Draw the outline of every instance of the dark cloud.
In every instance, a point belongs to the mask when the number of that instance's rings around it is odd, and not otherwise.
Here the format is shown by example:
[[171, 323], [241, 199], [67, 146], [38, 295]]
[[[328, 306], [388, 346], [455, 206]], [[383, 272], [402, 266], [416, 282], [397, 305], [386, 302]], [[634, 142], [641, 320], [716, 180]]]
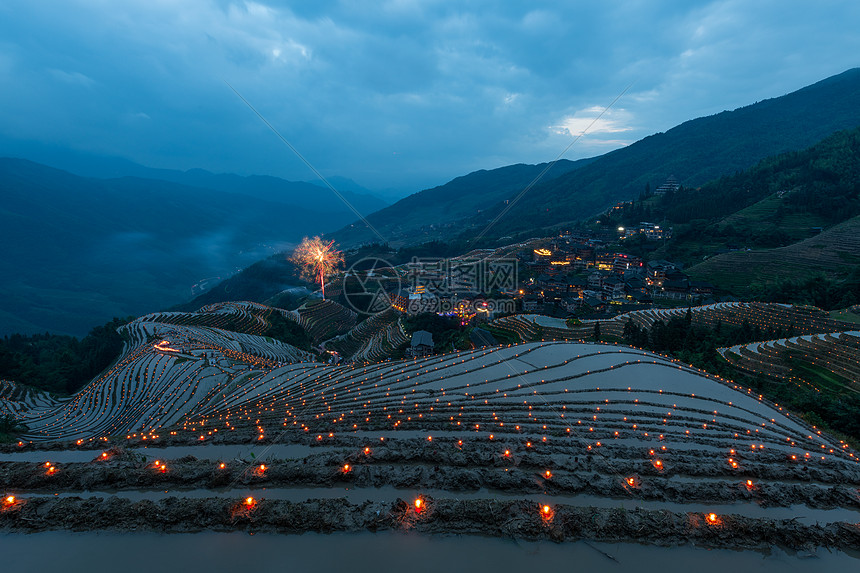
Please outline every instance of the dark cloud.
[[860, 4], [853, 2], [760, 1], [673, 2], [627, 1], [606, 3], [389, 1], [385, 2], [240, 2], [197, 0], [180, 3], [145, 0], [111, 3], [75, 0], [45, 4], [12, 0], [0, 8], [0, 136], [125, 157], [157, 167], [275, 174], [295, 180], [313, 176], [225, 86], [226, 79], [241, 92], [324, 174], [343, 174], [371, 187], [399, 187], [405, 192], [436, 184], [467, 171], [513, 163], [551, 160], [604, 105], [633, 83], [616, 108], [567, 154], [571, 158], [598, 154], [692, 118], [786, 93], [858, 64]]

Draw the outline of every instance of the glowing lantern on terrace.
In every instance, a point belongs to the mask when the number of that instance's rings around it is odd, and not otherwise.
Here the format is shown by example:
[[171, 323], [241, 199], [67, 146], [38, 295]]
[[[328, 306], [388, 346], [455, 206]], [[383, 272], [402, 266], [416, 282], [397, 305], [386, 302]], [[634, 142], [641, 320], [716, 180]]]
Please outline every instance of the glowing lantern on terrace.
[[654, 467], [658, 469], [658, 470], [662, 470], [663, 468], [663, 464], [661, 460], [655, 460], [654, 463]]
[[549, 480], [552, 476], [553, 475], [550, 470], [546, 470], [544, 473], [544, 477]]
[[711, 513], [707, 514], [706, 519], [709, 524], [715, 525], [719, 523], [719, 519], [717, 515], [714, 513]]
[[8, 505], [12, 505], [15, 503], [16, 499], [14, 495], [8, 495], [4, 500], [4, 504], [8, 506]]
[[424, 503], [423, 499], [419, 497], [414, 500], [414, 505], [415, 511], [420, 513], [423, 509], [424, 507]]
[[364, 454], [366, 455], [370, 455], [371, 451], [369, 447], [365, 447], [364, 450]]
[[344, 465], [342, 468], [343, 473], [347, 473], [351, 470], [351, 466], [348, 464], [344, 464]]
[[544, 504], [540, 506], [540, 513], [542, 520], [546, 523], [550, 522], [553, 519], [554, 513], [550, 505]]
[[219, 469], [224, 469], [226, 468], [226, 464], [223, 462], [222, 461], [219, 465]]
[[255, 505], [256, 501], [254, 498], [249, 496], [244, 500], [244, 504], [249, 507], [251, 507]]

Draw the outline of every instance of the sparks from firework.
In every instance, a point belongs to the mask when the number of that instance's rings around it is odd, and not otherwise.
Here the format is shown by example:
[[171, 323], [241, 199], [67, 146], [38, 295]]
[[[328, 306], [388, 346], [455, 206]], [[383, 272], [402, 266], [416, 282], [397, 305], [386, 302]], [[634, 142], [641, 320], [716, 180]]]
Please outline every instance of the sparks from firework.
[[305, 237], [290, 258], [300, 269], [304, 279], [320, 282], [323, 300], [325, 297], [325, 277], [334, 273], [344, 261], [343, 253], [333, 248], [334, 241], [325, 242], [318, 237], [310, 239]]

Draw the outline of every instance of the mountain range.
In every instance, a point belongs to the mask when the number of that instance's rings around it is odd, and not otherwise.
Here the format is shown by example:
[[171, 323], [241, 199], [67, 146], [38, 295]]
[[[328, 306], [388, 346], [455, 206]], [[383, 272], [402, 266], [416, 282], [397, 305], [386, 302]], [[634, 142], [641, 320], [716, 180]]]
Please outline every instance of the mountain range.
[[120, 159], [66, 161], [65, 167], [76, 170], [76, 174], [17, 158], [0, 159], [0, 186], [5, 202], [0, 208], [0, 236], [5, 248], [0, 264], [0, 333], [50, 331], [80, 335], [115, 316], [138, 315], [187, 301], [201, 280], [227, 277], [243, 266], [289, 248], [304, 235], [325, 233], [343, 248], [382, 241], [396, 247], [440, 239], [467, 242], [484, 232], [491, 240], [524, 233], [534, 236], [590, 217], [616, 202], [633, 198], [674, 175], [683, 186], [692, 188], [751, 167], [767, 156], [807, 148], [835, 131], [860, 126], [860, 69], [853, 69], [790, 94], [688, 122], [597, 158], [532, 165], [519, 164], [471, 173], [388, 205], [348, 179], [334, 179], [345, 198], [367, 217], [375, 232], [365, 227], [331, 191], [314, 183], [287, 181], [273, 177], [152, 169]]
[[[648, 186], [653, 190], [672, 175], [684, 186], [697, 187], [711, 180], [749, 168], [765, 157], [808, 147], [834, 132], [860, 126], [860, 68], [855, 68], [791, 93], [733, 110], [688, 121], [663, 133], [654, 134], [630, 145], [593, 159], [567, 164], [567, 168], [551, 169], [513, 207], [509, 205], [532, 180], [527, 177], [512, 182], [509, 187], [494, 185], [485, 190], [485, 181], [505, 177], [507, 167], [456, 179], [448, 184], [410, 196], [366, 218], [392, 245], [412, 244], [431, 239], [471, 239], [485, 231], [494, 219], [507, 210], [487, 232], [488, 236], [495, 237], [571, 223], [597, 214], [616, 202], [636, 198]], [[356, 222], [332, 234], [332, 238], [345, 246], [380, 240], [360, 223]], [[456, 209], [442, 219], [432, 216], [440, 205], [450, 205], [452, 192], [469, 198], [469, 209]]]
[[[272, 177], [244, 177], [229, 174], [219, 175], [200, 170], [183, 172], [123, 166], [135, 176], [105, 179], [79, 176], [20, 158], [0, 158], [0, 190], [4, 199], [0, 209], [0, 237], [5, 251], [0, 263], [0, 335], [49, 331], [79, 335], [115, 316], [137, 315], [192, 298], [192, 287], [202, 282], [215, 283], [261, 258], [288, 249], [303, 237], [334, 229], [355, 217], [329, 189], [303, 182], [292, 182]], [[385, 203], [367, 194], [341, 191], [356, 208], [367, 212]]]

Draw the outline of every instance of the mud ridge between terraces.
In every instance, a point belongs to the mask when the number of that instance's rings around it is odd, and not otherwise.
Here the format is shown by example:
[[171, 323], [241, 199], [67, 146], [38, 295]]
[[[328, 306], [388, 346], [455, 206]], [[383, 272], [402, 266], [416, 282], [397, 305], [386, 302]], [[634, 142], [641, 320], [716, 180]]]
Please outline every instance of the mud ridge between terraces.
[[[602, 458], [513, 451], [506, 457], [487, 447], [467, 452], [443, 452], [418, 446], [392, 448], [376, 447], [369, 453], [322, 452], [299, 459], [261, 462], [229, 460], [222, 469], [220, 463], [187, 456], [174, 460], [158, 460], [165, 465], [156, 467], [153, 461], [131, 452], [114, 452], [107, 461], [55, 464], [50, 474], [43, 463], [25, 462], [0, 462], [0, 481], [8, 491], [44, 492], [143, 489], [201, 489], [299, 487], [418, 488], [453, 491], [476, 491], [482, 488], [514, 494], [539, 493], [550, 495], [591, 495], [610, 498], [683, 503], [716, 503], [749, 502], [765, 506], [788, 506], [802, 504], [815, 509], [851, 508], [860, 509], [860, 491], [846, 480], [844, 474], [824, 475], [828, 480], [786, 482], [791, 475], [784, 471], [769, 476], [774, 482], [755, 482], [747, 488], [746, 477], [768, 466], [749, 464], [749, 473], [717, 479], [684, 479], [685, 474], [656, 469], [649, 460], [613, 459], [610, 465]], [[667, 468], [684, 465], [699, 470], [699, 475], [707, 475], [701, 466], [706, 460], [681, 462], [670, 461], [665, 464]], [[827, 481], [833, 485], [825, 488], [820, 484]]]
[[[46, 451], [46, 460], [50, 459], [50, 451], [65, 450], [132, 452], [152, 456], [144, 446], [155, 448], [186, 446], [192, 448], [210, 445], [235, 445], [241, 448], [258, 448], [258, 455], [264, 455], [268, 446], [301, 445], [326, 449], [352, 449], [357, 452], [368, 446], [373, 447], [375, 461], [405, 462], [411, 461], [458, 466], [477, 465], [486, 466], [537, 465], [549, 463], [541, 458], [535, 461], [529, 456], [539, 452], [556, 460], [561, 456], [578, 462], [568, 469], [621, 474], [633, 472], [666, 476], [679, 475], [706, 477], [723, 477], [728, 479], [753, 478], [860, 485], [860, 465], [854, 460], [840, 459], [832, 455], [823, 461], [815, 458], [791, 460], [787, 453], [776, 450], [764, 451], [729, 451], [735, 444], [719, 444], [712, 447], [726, 450], [725, 455], [706, 450], [683, 450], [673, 446], [668, 452], [660, 448], [661, 440], [633, 447], [614, 443], [611, 435], [606, 436], [600, 448], [586, 449], [587, 441], [570, 435], [544, 443], [539, 437], [520, 434], [501, 434], [489, 441], [464, 434], [461, 445], [456, 438], [438, 437], [431, 443], [421, 438], [386, 438], [385, 447], [379, 449], [380, 442], [371, 438], [346, 435], [321, 439], [305, 438], [280, 440], [213, 440], [204, 445], [199, 442], [166, 439], [158, 442], [115, 445], [109, 443], [76, 445], [65, 442], [47, 442], [0, 448], [0, 454], [30, 451]], [[661, 471], [651, 467], [650, 447], [665, 464]], [[339, 460], [360, 462], [363, 458], [358, 454], [340, 454]], [[740, 468], [734, 469], [727, 464], [730, 455], [740, 463]], [[500, 455], [507, 448], [516, 454], [508, 460]], [[522, 448], [527, 442], [534, 444], [531, 449]], [[595, 434], [594, 439], [600, 440], [603, 436]]]
[[794, 550], [809, 550], [819, 547], [860, 550], [860, 524], [804, 525], [792, 520], [777, 520], [722, 515], [712, 524], [704, 514], [663, 511], [589, 508], [554, 505], [545, 516], [537, 503], [524, 501], [425, 499], [421, 512], [405, 501], [351, 503], [343, 499], [310, 500], [298, 503], [280, 500], [260, 500], [249, 506], [233, 500], [215, 498], [199, 499], [168, 498], [160, 501], [134, 501], [118, 498], [73, 498], [30, 498], [0, 511], [0, 530], [8, 532], [34, 532], [48, 530], [85, 530], [150, 531], [172, 533], [208, 531], [235, 531], [285, 533], [412, 530], [429, 534], [462, 534], [533, 540], [571, 541], [581, 539], [605, 542], [637, 542], [668, 546], [688, 544], [713, 548], [766, 549], [774, 545]]

